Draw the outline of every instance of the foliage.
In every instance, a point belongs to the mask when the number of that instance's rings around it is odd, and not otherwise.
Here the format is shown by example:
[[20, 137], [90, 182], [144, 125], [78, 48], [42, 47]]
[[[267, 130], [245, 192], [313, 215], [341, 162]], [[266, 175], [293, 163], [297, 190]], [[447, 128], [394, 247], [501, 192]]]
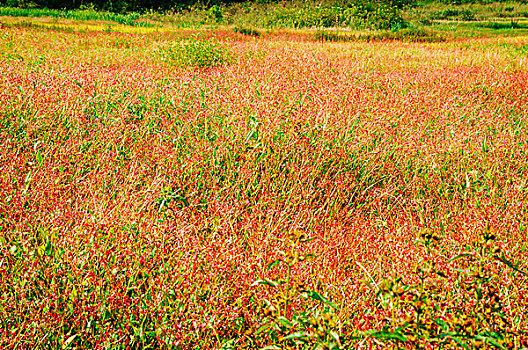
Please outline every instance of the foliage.
[[437, 13], [432, 16], [432, 19], [443, 19], [441, 20], [450, 19], [459, 19], [463, 21], [470, 21], [475, 20], [475, 15], [468, 9], [464, 9], [460, 10], [456, 9], [452, 9], [448, 8], [449, 9], [445, 9], [442, 11]]
[[[250, 345], [272, 349], [340, 349], [353, 348], [361, 341], [376, 339], [377, 344], [386, 347], [410, 345], [413, 349], [424, 348], [428, 345], [440, 346], [444, 348], [461, 347], [466, 349], [488, 347], [503, 349], [510, 349], [527, 344], [528, 333], [524, 331], [511, 331], [509, 320], [504, 316], [503, 309], [507, 307], [507, 301], [500, 289], [502, 275], [489, 273], [489, 266], [499, 263], [512, 268], [521, 275], [528, 276], [528, 270], [521, 269], [506, 258], [494, 241], [497, 237], [492, 228], [486, 226], [471, 250], [449, 259], [447, 263], [454, 263], [467, 269], [451, 269], [454, 273], [447, 272], [445, 266], [441, 268], [437, 256], [442, 249], [440, 234], [426, 227], [420, 231], [416, 242], [423, 250], [424, 259], [418, 261], [414, 276], [398, 276], [380, 281], [374, 281], [368, 271], [364, 270], [365, 278], [364, 282], [375, 296], [377, 305], [389, 315], [380, 329], [363, 332], [347, 328], [335, 313], [338, 308], [319, 293], [307, 290], [304, 283], [291, 283], [291, 269], [314, 255], [299, 253], [299, 246], [307, 240], [305, 234], [298, 231], [291, 234], [285, 239], [286, 250], [279, 251], [281, 258], [269, 264], [269, 269], [284, 263], [287, 267], [286, 279], [263, 279], [256, 281], [253, 285], [263, 285], [273, 290], [271, 300], [266, 299], [258, 329], [249, 328], [241, 340], [246, 346]], [[455, 308], [446, 313], [443, 305], [448, 304], [452, 295], [476, 301], [470, 308]], [[451, 294], [444, 294], [437, 277], [456, 285]], [[306, 299], [318, 300], [322, 307], [311, 307], [306, 305]], [[414, 279], [415, 283], [404, 283]], [[296, 311], [291, 305], [297, 305]]]
[[208, 18], [212, 21], [217, 23], [222, 22], [224, 15], [222, 10], [218, 5], [214, 5], [208, 9], [207, 14]]
[[[498, 273], [490, 273], [490, 266], [502, 263], [510, 267], [514, 266], [518, 273], [528, 276], [528, 271], [520, 270], [500, 252], [501, 248], [493, 243], [497, 236], [490, 227], [486, 226], [471, 250], [449, 259], [448, 263], [455, 261], [467, 268], [451, 269], [452, 274], [444, 272], [435, 256], [439, 253], [441, 236], [433, 230], [426, 228], [420, 231], [417, 243], [423, 247], [425, 259], [418, 262], [416, 273], [417, 282], [408, 284], [404, 282], [404, 277], [400, 276], [393, 279], [386, 279], [374, 285], [373, 292], [375, 292], [381, 307], [387, 310], [392, 316], [382, 330], [367, 333], [371, 337], [375, 337], [389, 345], [402, 345], [409, 344], [414, 348], [423, 348], [428, 344], [432, 345], [461, 347], [466, 349], [488, 347], [506, 349], [523, 346], [528, 335], [525, 331], [510, 331], [510, 321], [502, 313], [508, 302], [500, 288], [502, 276]], [[447, 315], [441, 305], [447, 304], [451, 295], [445, 295], [441, 289], [442, 284], [434, 276], [439, 276], [445, 280], [449, 280], [457, 286], [453, 294], [472, 303], [470, 308], [454, 308]]]
[[140, 26], [146, 26], [148, 25], [144, 22], [137, 21], [142, 17], [137, 13], [130, 13], [125, 15], [108, 12], [97, 11], [92, 8], [87, 8], [76, 10], [69, 10], [65, 11], [61, 10], [46, 9], [28, 8], [6, 7], [4, 8], [0, 7], [0, 16], [32, 17], [51, 17], [65, 19], [70, 19], [82, 21], [89, 20], [95, 20], [110, 21], [125, 25]]
[[[314, 31], [271, 31], [251, 40], [230, 28], [210, 30], [143, 28], [141, 32], [118, 32], [130, 27], [116, 25], [114, 31], [71, 31], [2, 24], [0, 39], [0, 319], [0, 349], [30, 348], [125, 349], [164, 348], [197, 349], [281, 347], [388, 348], [526, 348], [528, 265], [528, 90], [526, 63], [528, 37], [471, 38], [433, 43], [391, 41], [326, 43], [314, 41]], [[208, 52], [219, 44], [235, 59], [212, 69], [178, 69], [163, 51], [198, 41]]]
[[[341, 346], [337, 321], [337, 317], [333, 311], [338, 308], [323, 296], [317, 292], [306, 289], [303, 283], [292, 283], [292, 269], [304, 261], [314, 256], [310, 254], [301, 254], [298, 247], [309, 240], [301, 230], [289, 234], [287, 238], [281, 241], [285, 244], [284, 251], [279, 251], [280, 259], [269, 263], [269, 269], [285, 264], [286, 268], [286, 279], [279, 278], [275, 280], [267, 279], [257, 280], [253, 285], [263, 285], [273, 289], [271, 300], [266, 300], [262, 312], [264, 318], [258, 322], [258, 330], [250, 329], [245, 333], [251, 345], [261, 345], [265, 344], [267, 349], [278, 348], [315, 349], [334, 349]], [[320, 307], [305, 308], [305, 311], [292, 310], [292, 305], [300, 302], [303, 307], [306, 299], [313, 301]]]
[[384, 4], [367, 3], [365, 4], [351, 5], [347, 7], [330, 6], [319, 6], [300, 8], [291, 8], [277, 9], [268, 17], [266, 27], [291, 27], [295, 28], [314, 27], [347, 27], [358, 28], [389, 29], [395, 26], [401, 25], [403, 21], [399, 12], [395, 7], [388, 6]]
[[[263, 18], [258, 19], [260, 27], [273, 28], [338, 27], [368, 28], [377, 29], [389, 29], [403, 24], [401, 13], [402, 4], [390, 2], [383, 0], [336, 3], [328, 2], [319, 4], [311, 3], [294, 3], [283, 6], [274, 3], [261, 5], [259, 12], [250, 15]], [[140, 4], [133, 1], [124, 1], [114, 3], [96, 2], [88, 6], [81, 6], [80, 10], [64, 10], [68, 9], [78, 9], [74, 4], [34, 3], [18, 2], [18, 0], [9, 0], [8, 7], [1, 10], [7, 15], [40, 17], [47, 16], [81, 19], [88, 19], [111, 20], [119, 23], [130, 24], [139, 18], [139, 13], [130, 11], [142, 11], [146, 9], [165, 10], [175, 10], [178, 15], [187, 14], [187, 18], [192, 14], [202, 18], [202, 23], [219, 24], [231, 24], [236, 16], [237, 4], [230, 5], [211, 3], [207, 6], [201, 6], [197, 4], [187, 3], [167, 5], [162, 2], [155, 4]], [[94, 9], [123, 13], [122, 15], [105, 12], [98, 13]], [[246, 5], [246, 9], [253, 8], [253, 5]], [[48, 10], [48, 8], [57, 9], [63, 10]]]
[[448, 40], [445, 36], [437, 32], [430, 31], [423, 28], [405, 28], [397, 31], [388, 31], [373, 33], [347, 34], [341, 34], [337, 32], [325, 31], [318, 31], [315, 35], [315, 39], [325, 42], [327, 41], [334, 42], [365, 41], [378, 41], [397, 40], [409, 42], [440, 42]]
[[147, 9], [161, 9], [165, 10], [192, 5], [195, 1], [185, 0], [180, 0], [176, 1], [170, 0], [160, 0], [156, 1], [148, 0], [117, 0], [113, 1], [103, 0], [94, 0], [87, 3], [83, 2], [77, 2], [74, 0], [0, 0], [0, 6], [19, 7], [24, 8], [55, 9], [61, 9], [72, 10], [82, 8], [87, 5], [101, 11], [106, 11], [118, 13], [141, 12]]
[[200, 38], [194, 38], [192, 39], [180, 40], [162, 45], [159, 49], [159, 54], [163, 59], [167, 63], [181, 67], [207, 68], [220, 66], [232, 63], [234, 58], [227, 45], [216, 41]]
[[509, 22], [488, 22], [478, 23], [477, 26], [485, 28], [498, 29], [509, 29], [528, 28], [528, 24], [524, 23], [519, 23], [513, 20]]
[[234, 30], [235, 33], [239, 33], [245, 35], [259, 37], [261, 36], [261, 32], [257, 30], [252, 28], [240, 27], [235, 27]]

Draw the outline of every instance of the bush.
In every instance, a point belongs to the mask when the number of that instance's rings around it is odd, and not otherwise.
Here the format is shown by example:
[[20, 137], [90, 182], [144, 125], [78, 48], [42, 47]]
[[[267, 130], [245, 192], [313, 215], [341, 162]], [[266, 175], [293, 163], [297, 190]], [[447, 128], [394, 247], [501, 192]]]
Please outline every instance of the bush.
[[207, 12], [207, 16], [210, 21], [218, 23], [222, 22], [224, 18], [223, 10], [218, 5], [214, 5], [208, 9]]
[[201, 38], [193, 38], [170, 43], [160, 48], [159, 53], [164, 60], [169, 63], [181, 67], [207, 68], [220, 66], [232, 63], [234, 59], [232, 54], [227, 45], [213, 40], [209, 40]]

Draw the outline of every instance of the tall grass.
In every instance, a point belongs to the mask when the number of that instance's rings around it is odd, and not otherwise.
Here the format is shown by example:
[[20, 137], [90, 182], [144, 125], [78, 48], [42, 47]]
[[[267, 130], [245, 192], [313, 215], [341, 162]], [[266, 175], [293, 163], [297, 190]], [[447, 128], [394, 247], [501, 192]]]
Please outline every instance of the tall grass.
[[443, 34], [422, 28], [404, 28], [396, 31], [384, 31], [369, 33], [346, 33], [335, 31], [328, 31], [320, 30], [315, 33], [315, 39], [319, 41], [327, 42], [339, 42], [362, 41], [386, 41], [395, 40], [409, 42], [439, 42], [446, 41], [447, 37]]
[[47, 17], [69, 19], [84, 21], [88, 20], [97, 21], [109, 21], [121, 24], [135, 26], [154, 26], [149, 22], [139, 21], [142, 16], [138, 13], [121, 14], [109, 12], [97, 11], [93, 9], [61, 10], [50, 9], [24, 8], [0, 7], [0, 16], [27, 17]]
[[[521, 348], [527, 345], [528, 265], [528, 80], [526, 57], [527, 38], [472, 39], [434, 43], [398, 42], [306, 42], [245, 37], [230, 30], [204, 31], [199, 39], [182, 40], [179, 33], [74, 33], [29, 27], [6, 27], [0, 33], [0, 315], [0, 348], [174, 348], [178, 349], [353, 348]], [[191, 63], [218, 49], [238, 60], [209, 69], [176, 69], [159, 50], [174, 41], [176, 59], [192, 52]]]

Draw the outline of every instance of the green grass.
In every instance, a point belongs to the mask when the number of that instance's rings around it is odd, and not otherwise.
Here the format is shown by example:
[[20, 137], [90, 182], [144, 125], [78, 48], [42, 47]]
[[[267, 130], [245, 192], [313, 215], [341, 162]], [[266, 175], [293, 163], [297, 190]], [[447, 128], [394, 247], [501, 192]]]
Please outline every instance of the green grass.
[[437, 20], [462, 21], [503, 21], [511, 19], [519, 19], [528, 17], [528, 4], [516, 1], [498, 2], [494, 2], [486, 4], [478, 3], [463, 4], [457, 5], [431, 1], [419, 3], [414, 7], [405, 9], [403, 16], [406, 21], [413, 23], [425, 23]]
[[183, 10], [151, 15], [151, 19], [170, 23], [174, 26], [181, 28], [198, 27], [206, 25], [212, 26], [233, 25], [238, 27], [275, 29], [296, 28], [319, 28], [344, 27], [370, 29], [389, 29], [402, 23], [401, 14], [397, 9], [381, 5], [366, 6], [361, 4], [338, 4], [334, 1], [326, 1], [318, 2], [297, 0], [286, 2], [247, 2], [209, 8], [198, 6]]
[[110, 21], [120, 24], [143, 27], [150, 26], [154, 26], [154, 24], [139, 20], [143, 17], [138, 13], [133, 12], [128, 14], [120, 14], [108, 12], [97, 11], [91, 8], [85, 9], [71, 10], [63, 11], [65, 10], [28, 8], [0, 7], [0, 16], [23, 17], [30, 17], [34, 18], [43, 17], [48, 17], [64, 19], [69, 19], [83, 21]]
[[[485, 37], [494, 37], [501, 36], [505, 37], [522, 36], [528, 35], [528, 29], [523, 26], [515, 28], [510, 25], [495, 25], [495, 29], [493, 25], [489, 25], [490, 22], [465, 22], [448, 21], [435, 23], [428, 27], [436, 31], [450, 36], [454, 38]], [[510, 22], [503, 22], [506, 23]]]
[[523, 22], [511, 21], [509, 22], [485, 22], [477, 23], [476, 26], [478, 27], [496, 29], [528, 29], [528, 22]]
[[378, 41], [395, 40], [409, 42], [439, 42], [446, 41], [447, 37], [440, 33], [423, 28], [405, 28], [397, 31], [385, 31], [366, 33], [359, 33], [351, 34], [335, 31], [317, 31], [315, 35], [316, 40], [336, 42], [361, 41]]

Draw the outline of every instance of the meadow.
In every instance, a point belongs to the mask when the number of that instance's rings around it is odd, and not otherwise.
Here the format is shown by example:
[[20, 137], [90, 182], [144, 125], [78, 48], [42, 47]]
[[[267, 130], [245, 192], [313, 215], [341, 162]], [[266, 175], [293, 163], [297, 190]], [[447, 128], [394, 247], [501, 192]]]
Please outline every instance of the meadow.
[[4, 21], [0, 36], [0, 348], [11, 349], [445, 349], [514, 349], [528, 346], [528, 36], [480, 38], [448, 38], [440, 42], [410, 42], [395, 40], [329, 42], [311, 32], [293, 31], [255, 32], [223, 28], [199, 30], [95, 24], [90, 27], [73, 19], [48, 27]]

